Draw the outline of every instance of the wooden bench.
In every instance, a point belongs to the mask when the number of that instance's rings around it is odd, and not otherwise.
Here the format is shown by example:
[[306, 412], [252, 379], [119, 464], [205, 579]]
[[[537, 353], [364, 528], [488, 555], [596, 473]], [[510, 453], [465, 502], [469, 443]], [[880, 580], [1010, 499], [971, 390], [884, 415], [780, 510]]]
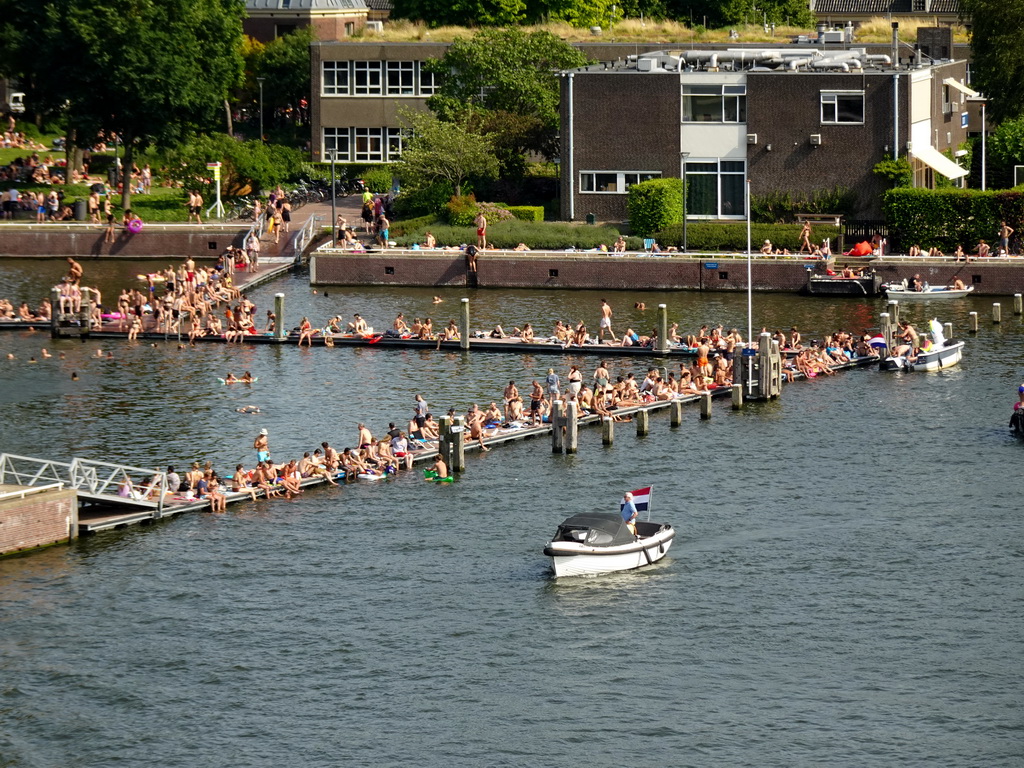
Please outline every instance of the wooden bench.
[[796, 221], [801, 224], [808, 223], [812, 225], [826, 225], [838, 227], [842, 225], [843, 214], [823, 214], [797, 213], [795, 216]]

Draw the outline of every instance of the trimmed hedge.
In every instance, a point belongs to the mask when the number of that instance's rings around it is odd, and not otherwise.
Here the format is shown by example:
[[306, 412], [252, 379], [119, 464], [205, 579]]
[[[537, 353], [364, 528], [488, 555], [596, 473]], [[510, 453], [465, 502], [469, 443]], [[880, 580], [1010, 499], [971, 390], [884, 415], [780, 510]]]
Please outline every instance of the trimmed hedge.
[[682, 222], [682, 183], [680, 178], [657, 178], [630, 186], [627, 199], [627, 207], [631, 228], [637, 235], [645, 235], [663, 230], [670, 225]]
[[[724, 251], [745, 252], [747, 247], [747, 231], [745, 223], [695, 222], [687, 224], [687, 251]], [[754, 252], [758, 252], [766, 238], [777, 248], [788, 248], [792, 253], [800, 249], [800, 233], [803, 226], [796, 224], [751, 224], [751, 245]], [[680, 223], [657, 232], [654, 238], [663, 249], [669, 246], [679, 246], [682, 241], [682, 227]], [[824, 238], [832, 238], [833, 252], [838, 248], [837, 239], [841, 230], [834, 226], [814, 225], [812, 232], [812, 242], [820, 243]]]
[[[604, 243], [610, 251], [613, 244], [619, 236], [619, 231], [612, 227], [600, 227], [562, 223], [529, 222], [514, 220], [488, 225], [487, 240], [497, 248], [511, 250], [522, 241], [535, 250], [564, 250], [571, 247], [582, 250], [598, 248]], [[407, 247], [415, 243], [422, 243], [427, 229], [432, 232], [440, 246], [455, 246], [476, 242], [476, 233], [474, 227], [458, 227], [441, 224], [433, 225], [405, 226], [397, 224], [392, 227], [393, 239], [399, 247]], [[631, 237], [627, 239], [627, 247], [632, 250], [642, 250], [643, 238]]]
[[934, 245], [947, 252], [962, 244], [967, 252], [982, 239], [997, 244], [1000, 221], [1004, 220], [1019, 233], [1024, 225], [1024, 194], [1018, 191], [986, 191], [966, 189], [909, 189], [900, 188], [887, 191], [882, 198], [886, 222], [904, 248], [916, 243], [926, 250]]
[[517, 219], [523, 221], [540, 222], [544, 221], [544, 206], [532, 206], [522, 205], [520, 206], [505, 206], [507, 210], [511, 212]]

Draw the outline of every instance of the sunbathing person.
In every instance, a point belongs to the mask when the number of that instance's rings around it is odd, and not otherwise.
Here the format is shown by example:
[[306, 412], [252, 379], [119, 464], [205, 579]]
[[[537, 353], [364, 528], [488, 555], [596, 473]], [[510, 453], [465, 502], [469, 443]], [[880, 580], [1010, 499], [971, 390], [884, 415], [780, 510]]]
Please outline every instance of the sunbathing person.
[[236, 493], [241, 492], [249, 493], [252, 501], [255, 501], [257, 497], [257, 492], [250, 482], [250, 476], [244, 469], [242, 464], [237, 464], [235, 472], [231, 475], [231, 490]]

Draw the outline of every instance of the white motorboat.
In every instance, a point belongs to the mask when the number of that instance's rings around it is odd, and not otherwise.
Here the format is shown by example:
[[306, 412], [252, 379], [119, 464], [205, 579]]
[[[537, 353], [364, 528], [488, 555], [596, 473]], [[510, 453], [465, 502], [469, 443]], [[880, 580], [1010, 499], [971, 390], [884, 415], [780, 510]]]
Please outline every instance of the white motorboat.
[[[667, 554], [676, 533], [670, 524], [635, 520], [636, 534], [631, 532], [621, 514], [609, 513], [581, 513], [568, 518], [560, 524], [553, 538], [544, 549], [544, 554], [551, 557], [555, 577], [582, 575], [592, 575], [639, 568], [655, 563]], [[637, 500], [645, 490], [649, 499], [650, 488], [634, 492]], [[638, 510], [647, 505], [646, 499], [635, 504]]]
[[973, 292], [973, 285], [961, 289], [942, 286], [931, 286], [925, 283], [921, 291], [917, 291], [908, 286], [908, 282], [905, 280], [900, 283], [887, 283], [881, 287], [887, 298], [912, 301], [916, 300], [949, 299], [955, 299], [962, 298]]
[[925, 344], [916, 355], [887, 356], [880, 363], [880, 369], [886, 371], [937, 371], [956, 365], [962, 358], [965, 341], [952, 342], [945, 339], [941, 323], [934, 319], [930, 321], [931, 335], [931, 340]]

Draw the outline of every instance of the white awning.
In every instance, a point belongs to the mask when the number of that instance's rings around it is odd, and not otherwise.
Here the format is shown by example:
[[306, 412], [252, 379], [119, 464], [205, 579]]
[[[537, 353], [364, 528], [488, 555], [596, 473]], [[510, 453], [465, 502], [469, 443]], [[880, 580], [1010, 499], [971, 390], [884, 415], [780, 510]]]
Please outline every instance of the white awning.
[[981, 94], [951, 77], [943, 79], [943, 84], [947, 85], [959, 91], [969, 97], [977, 97]]
[[963, 168], [930, 146], [918, 147], [914, 146], [909, 151], [912, 156], [920, 160], [935, 171], [950, 179], [956, 179], [968, 175], [969, 171]]

